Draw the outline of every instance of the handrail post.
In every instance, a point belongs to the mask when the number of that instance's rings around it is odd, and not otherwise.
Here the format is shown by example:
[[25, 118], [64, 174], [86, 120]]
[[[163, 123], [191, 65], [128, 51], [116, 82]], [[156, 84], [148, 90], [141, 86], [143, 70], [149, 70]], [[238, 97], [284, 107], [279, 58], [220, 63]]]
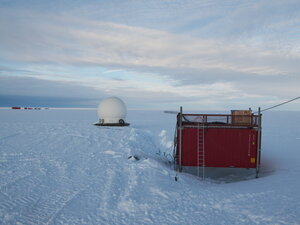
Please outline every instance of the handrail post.
[[259, 106], [258, 111], [258, 130], [257, 145], [257, 149], [256, 166], [256, 178], [258, 178], [258, 175], [260, 167], [260, 162], [261, 146], [261, 110]]
[[180, 106], [179, 122], [179, 170], [181, 173], [182, 169], [182, 106]]

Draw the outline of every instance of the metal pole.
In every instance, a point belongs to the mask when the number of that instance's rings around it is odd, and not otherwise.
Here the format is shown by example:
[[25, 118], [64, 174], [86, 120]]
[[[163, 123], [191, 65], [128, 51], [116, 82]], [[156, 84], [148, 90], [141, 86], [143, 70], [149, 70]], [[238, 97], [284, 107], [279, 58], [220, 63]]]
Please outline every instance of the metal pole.
[[174, 167], [175, 172], [177, 169], [177, 157], [178, 159], [177, 154], [178, 138], [178, 115], [176, 118], [176, 125], [174, 135], [173, 153]]
[[258, 111], [258, 130], [257, 145], [257, 149], [256, 166], [256, 178], [258, 178], [258, 175], [260, 167], [260, 162], [261, 146], [261, 110], [259, 106]]
[[[202, 161], [203, 165], [202, 170], [202, 178], [204, 181], [205, 177], [205, 142], [204, 144], [205, 138], [205, 129], [204, 122], [203, 120], [202, 128], [202, 132], [203, 136], [202, 137], [202, 151], [203, 149], [202, 158], [203, 156]], [[206, 115], [206, 121], [205, 121], [207, 124], [207, 117]]]
[[[197, 176], [200, 177], [200, 121], [198, 121], [197, 128]], [[203, 122], [203, 118], [202, 116], [202, 120]]]
[[182, 105], [180, 108], [179, 123], [179, 170], [181, 173], [182, 169]]

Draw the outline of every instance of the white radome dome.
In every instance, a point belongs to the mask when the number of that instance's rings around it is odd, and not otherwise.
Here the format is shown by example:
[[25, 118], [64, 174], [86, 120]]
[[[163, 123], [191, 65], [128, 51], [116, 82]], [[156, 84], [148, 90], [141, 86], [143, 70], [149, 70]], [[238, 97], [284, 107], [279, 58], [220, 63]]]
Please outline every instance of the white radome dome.
[[98, 107], [98, 111], [97, 109], [99, 120], [100, 118], [100, 122], [105, 124], [108, 123], [120, 123], [120, 120], [126, 121], [125, 120], [127, 113], [127, 109], [125, 104], [120, 98], [116, 97], [110, 97], [101, 101]]

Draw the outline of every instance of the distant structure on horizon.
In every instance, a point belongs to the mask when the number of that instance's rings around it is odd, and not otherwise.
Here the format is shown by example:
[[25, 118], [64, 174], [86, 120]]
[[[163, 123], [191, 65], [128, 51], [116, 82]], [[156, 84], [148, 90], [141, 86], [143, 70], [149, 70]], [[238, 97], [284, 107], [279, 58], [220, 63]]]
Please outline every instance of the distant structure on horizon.
[[99, 105], [97, 110], [98, 114], [99, 122], [93, 125], [102, 126], [127, 126], [130, 124], [125, 122], [126, 117], [127, 113], [127, 109], [125, 104], [120, 98], [116, 97], [110, 97], [101, 101]]
[[10, 108], [15, 110], [16, 109], [21, 110], [19, 109], [32, 110], [37, 110], [46, 109], [50, 109], [48, 107], [44, 108], [45, 107], [21, 107], [17, 106], [19, 107], [14, 106]]

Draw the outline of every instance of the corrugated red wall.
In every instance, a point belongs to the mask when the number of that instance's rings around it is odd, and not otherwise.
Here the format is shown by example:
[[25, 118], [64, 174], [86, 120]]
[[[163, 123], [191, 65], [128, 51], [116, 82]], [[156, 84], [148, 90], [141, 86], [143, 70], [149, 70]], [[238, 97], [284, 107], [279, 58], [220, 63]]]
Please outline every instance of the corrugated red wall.
[[[249, 168], [256, 168], [257, 150], [257, 137], [258, 133], [256, 129], [228, 128], [205, 128], [203, 133], [204, 137], [205, 165], [207, 167], [226, 167]], [[197, 154], [198, 148], [198, 133], [197, 128], [184, 128], [182, 132], [182, 166], [198, 166]], [[179, 144], [177, 147], [177, 161], [179, 158]], [[179, 143], [179, 135], [178, 137], [178, 145]]]

